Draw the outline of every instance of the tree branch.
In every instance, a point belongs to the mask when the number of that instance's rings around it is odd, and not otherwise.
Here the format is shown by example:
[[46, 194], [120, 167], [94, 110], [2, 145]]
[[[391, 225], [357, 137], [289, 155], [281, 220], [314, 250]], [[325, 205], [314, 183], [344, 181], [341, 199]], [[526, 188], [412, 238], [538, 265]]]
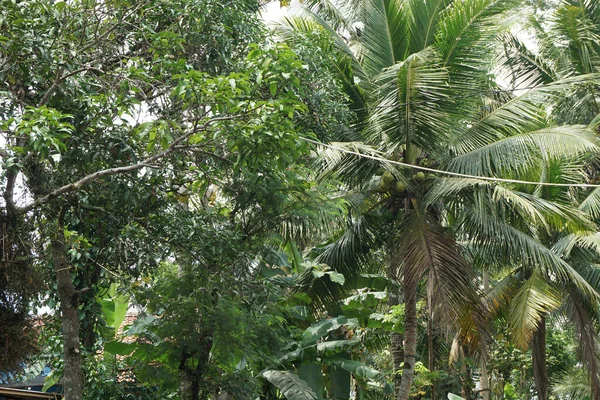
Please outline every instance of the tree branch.
[[18, 213], [25, 213], [34, 209], [65, 194], [73, 191], [93, 181], [105, 177], [135, 171], [149, 166], [177, 150], [179, 145], [196, 133], [207, 129], [212, 124], [219, 121], [231, 120], [240, 117], [240, 115], [228, 116], [212, 118], [193, 130], [181, 136], [172, 142], [168, 148], [161, 152], [147, 158], [137, 163], [131, 165], [100, 170], [83, 177], [75, 182], [65, 185], [53, 191], [46, 195], [39, 198], [32, 203], [24, 207], [18, 209]]
[[18, 172], [10, 167], [6, 173], [6, 184], [5, 189], [3, 194], [5, 201], [7, 216], [8, 219], [13, 218], [17, 210], [15, 206], [14, 199], [14, 189]]
[[[45, 105], [50, 99], [53, 94], [61, 83], [68, 78], [82, 72], [93, 70], [103, 72], [98, 68], [93, 67], [89, 66], [84, 66], [86, 67], [79, 68], [66, 74], [59, 76], [57, 76], [53, 83], [50, 87], [46, 92], [36, 107], [41, 107]], [[62, 67], [60, 67], [57, 75], [61, 75], [60, 74], [62, 70]]]
[[229, 164], [233, 164], [233, 161], [230, 160], [226, 158], [210, 152], [204, 150], [199, 146], [187, 146], [181, 145], [176, 147], [177, 150], [184, 150], [192, 152], [192, 153], [205, 155], [209, 157], [214, 158]]

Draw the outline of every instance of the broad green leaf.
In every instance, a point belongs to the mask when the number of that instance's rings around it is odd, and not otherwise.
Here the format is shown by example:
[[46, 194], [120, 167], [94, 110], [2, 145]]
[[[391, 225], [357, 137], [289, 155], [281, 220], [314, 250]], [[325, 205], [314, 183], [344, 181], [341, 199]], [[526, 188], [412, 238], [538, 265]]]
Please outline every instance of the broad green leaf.
[[110, 287], [108, 293], [109, 298], [100, 299], [98, 300], [101, 305], [106, 323], [107, 326], [112, 328], [116, 331], [121, 325], [125, 317], [129, 304], [129, 299], [124, 295], [117, 293], [117, 285], [113, 283]]
[[323, 352], [327, 353], [331, 352], [335, 353], [347, 350], [361, 343], [359, 339], [355, 338], [348, 340], [338, 340], [328, 341], [322, 342], [317, 344], [317, 352]]
[[344, 316], [338, 316], [338, 317], [326, 319], [319, 322], [306, 329], [303, 334], [303, 343], [312, 343], [328, 334], [329, 332], [337, 329], [344, 325], [351, 326], [359, 326], [358, 320], [354, 318], [348, 318]]
[[49, 389], [56, 384], [57, 384], [61, 377], [61, 374], [57, 373], [53, 372], [48, 375], [45, 379], [43, 384], [42, 391], [45, 392]]
[[317, 396], [312, 389], [308, 386], [306, 382], [301, 379], [295, 374], [289, 371], [285, 371], [267, 370], [262, 373], [263, 377], [280, 390], [287, 400], [317, 400]]
[[383, 373], [369, 366], [362, 362], [353, 360], [331, 360], [333, 364], [337, 365], [342, 368], [348, 371], [366, 381], [374, 381], [379, 383], [383, 383], [385, 381], [385, 377]]
[[330, 277], [331, 281], [337, 283], [341, 285], [344, 285], [345, 281], [345, 279], [344, 275], [338, 272], [332, 271], [328, 271], [327, 274]]
[[138, 346], [137, 343], [128, 343], [117, 341], [111, 341], [104, 344], [104, 351], [110, 354], [126, 356], [137, 350]]

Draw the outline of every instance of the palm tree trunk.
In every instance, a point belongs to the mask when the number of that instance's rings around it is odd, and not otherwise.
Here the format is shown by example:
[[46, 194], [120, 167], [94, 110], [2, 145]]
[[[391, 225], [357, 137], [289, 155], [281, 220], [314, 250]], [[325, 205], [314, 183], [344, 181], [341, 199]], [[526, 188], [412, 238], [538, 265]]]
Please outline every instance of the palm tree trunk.
[[[404, 360], [404, 353], [403, 342], [404, 338], [402, 334], [393, 331], [390, 335], [390, 342], [393, 365], [393, 371], [395, 372], [399, 371]], [[396, 282], [398, 278], [398, 260], [397, 256], [390, 246], [389, 253], [391, 258], [388, 269], [386, 272], [387, 278], [391, 281]], [[395, 286], [388, 289], [388, 304], [391, 310], [391, 308], [400, 304], [400, 296], [399, 289]], [[400, 387], [401, 377], [398, 373], [393, 374], [394, 379], [395, 394], [397, 397]]]
[[[402, 362], [404, 361], [404, 349], [403, 344], [404, 338], [402, 334], [394, 332], [390, 334], [391, 353], [393, 362], [393, 369], [395, 372], [400, 370], [402, 366]], [[400, 374], [397, 373], [393, 375], [394, 377], [394, 384], [396, 396], [397, 397], [399, 392], [402, 378]]]
[[536, 330], [533, 335], [532, 346], [533, 370], [534, 376], [534, 380], [538, 395], [538, 400], [548, 400], [549, 384], [546, 362], [546, 331], [545, 316], [543, 316]]
[[[482, 400], [490, 400], [490, 384], [488, 372], [487, 359], [487, 351], [485, 351], [481, 358], [480, 369], [480, 388]], [[489, 272], [486, 268], [483, 272], [483, 289], [485, 294], [487, 294], [489, 290]]]
[[414, 368], [416, 360], [417, 336], [416, 294], [417, 286], [417, 282], [408, 282], [405, 276], [404, 281], [405, 312], [404, 323], [404, 327], [405, 331], [404, 336], [404, 362], [400, 387], [397, 394], [397, 400], [409, 400], [410, 392], [414, 376]]
[[[434, 291], [433, 285], [434, 279], [432, 270], [430, 271], [428, 280], [427, 293], [428, 321], [427, 319], [428, 348], [428, 369], [433, 372], [435, 369], [435, 353], [433, 333], [433, 289]], [[436, 400], [435, 380], [432, 383], [430, 400]]]
[[64, 354], [63, 387], [65, 400], [79, 400], [83, 399], [84, 376], [81, 357], [80, 346], [80, 331], [78, 301], [78, 294], [71, 278], [70, 264], [67, 258], [67, 248], [65, 244], [65, 240], [61, 224], [56, 224], [51, 243], [53, 264], [56, 274], [58, 294], [60, 301]]

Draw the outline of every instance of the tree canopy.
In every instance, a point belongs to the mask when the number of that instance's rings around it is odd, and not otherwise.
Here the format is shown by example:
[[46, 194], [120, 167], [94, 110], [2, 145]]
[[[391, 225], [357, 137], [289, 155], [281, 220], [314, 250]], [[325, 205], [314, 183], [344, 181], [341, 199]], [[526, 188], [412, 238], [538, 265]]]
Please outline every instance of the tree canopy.
[[596, 1], [388, 0], [279, 2], [285, 17], [267, 24], [261, 17], [265, 5], [255, 0], [114, 0], [108, 1], [0, 0], [0, 260], [0, 380], [25, 383], [49, 367], [43, 390], [59, 390], [66, 399], [417, 399], [600, 399], [599, 174], [600, 7]]

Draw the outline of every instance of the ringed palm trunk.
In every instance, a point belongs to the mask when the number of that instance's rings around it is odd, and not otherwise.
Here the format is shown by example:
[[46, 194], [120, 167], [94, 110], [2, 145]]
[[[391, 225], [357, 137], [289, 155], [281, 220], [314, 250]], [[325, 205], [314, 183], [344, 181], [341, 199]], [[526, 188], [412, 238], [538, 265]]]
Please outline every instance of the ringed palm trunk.
[[[432, 271], [430, 271], [428, 279], [427, 290], [427, 305], [428, 311], [427, 326], [428, 348], [428, 368], [431, 372], [435, 370], [435, 349], [434, 345], [433, 322], [434, 311], [433, 310], [433, 298], [434, 286], [433, 288], [434, 277]], [[431, 388], [430, 400], [436, 400], [436, 395], [435, 382], [432, 382], [433, 384]]]
[[539, 400], [548, 400], [549, 384], [549, 380], [547, 372], [546, 359], [546, 319], [543, 315], [536, 330], [533, 335], [532, 342], [532, 352], [534, 380]]
[[[486, 351], [486, 353], [482, 354], [480, 365], [480, 380], [481, 396], [482, 400], [490, 400], [490, 382], [489, 378], [487, 360], [488, 355]], [[483, 272], [483, 289], [485, 294], [487, 294], [489, 290], [489, 272], [486, 268]]]
[[[404, 350], [403, 346], [404, 336], [401, 334], [393, 331], [390, 335], [390, 345], [394, 372], [399, 372], [402, 366], [404, 359]], [[390, 257], [389, 265], [386, 273], [388, 280], [395, 282], [398, 280], [399, 262], [399, 256], [391, 245], [388, 250]], [[400, 304], [400, 300], [401, 294], [399, 288], [395, 287], [390, 287], [388, 294], [388, 306], [391, 308]], [[394, 373], [394, 381], [395, 395], [397, 396], [400, 388], [401, 376], [399, 373]]]
[[417, 199], [412, 200], [413, 209], [407, 210], [399, 236], [403, 262], [403, 278], [405, 309], [404, 330], [404, 363], [402, 379], [396, 400], [409, 400], [410, 390], [413, 382], [417, 343], [417, 316], [416, 307], [418, 286], [423, 277], [428, 276], [433, 289], [435, 305], [449, 320], [457, 321], [466, 316], [468, 311], [473, 319], [479, 314], [479, 298], [473, 285], [473, 276], [469, 266], [461, 255], [455, 242], [438, 223], [437, 217], [426, 210], [420, 210]]
[[397, 400], [408, 400], [410, 396], [410, 390], [413, 382], [414, 374], [414, 368], [416, 360], [417, 340], [417, 319], [416, 302], [417, 283], [405, 277], [403, 280], [404, 284], [405, 311], [404, 324], [404, 364], [402, 370], [402, 376], [400, 386], [397, 395]]

